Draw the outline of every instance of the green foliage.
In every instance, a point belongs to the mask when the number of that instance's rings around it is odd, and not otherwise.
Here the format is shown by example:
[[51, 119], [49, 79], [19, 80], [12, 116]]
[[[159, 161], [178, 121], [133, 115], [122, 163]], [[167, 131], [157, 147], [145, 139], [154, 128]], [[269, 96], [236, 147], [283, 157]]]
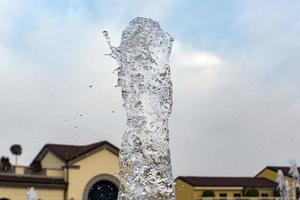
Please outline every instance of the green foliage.
[[280, 197], [280, 191], [278, 189], [274, 189], [273, 193], [274, 197]]
[[244, 196], [249, 197], [259, 197], [259, 192], [254, 188], [249, 188], [251, 189], [247, 189], [244, 193]]
[[17, 166], [17, 157], [21, 155], [22, 153], [22, 149], [21, 145], [17, 144], [15, 144], [11, 146], [10, 149], [11, 153], [15, 156], [15, 166]]
[[16, 156], [18, 156], [22, 154], [22, 149], [21, 145], [17, 144], [15, 144], [11, 146], [10, 149], [11, 153]]
[[202, 197], [215, 197], [215, 195], [213, 191], [209, 190], [204, 190], [206, 191], [203, 191]]
[[31, 165], [30, 167], [33, 172], [37, 173], [41, 171], [42, 167], [40, 162], [38, 161], [34, 161]]

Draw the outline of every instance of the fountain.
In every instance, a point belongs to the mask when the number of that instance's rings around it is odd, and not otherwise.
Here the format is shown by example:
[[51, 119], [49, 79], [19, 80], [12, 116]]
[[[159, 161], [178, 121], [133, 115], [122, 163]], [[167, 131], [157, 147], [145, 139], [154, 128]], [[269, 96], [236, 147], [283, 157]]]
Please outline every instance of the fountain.
[[132, 20], [129, 25], [122, 33], [121, 43], [119, 47], [112, 47], [107, 31], [103, 31], [111, 50], [110, 56], [117, 60], [120, 66], [116, 69], [118, 77], [118, 86], [121, 87], [124, 103], [123, 105], [127, 112], [127, 124], [125, 132], [122, 139], [120, 154], [120, 187], [118, 200], [151, 200], [155, 199], [166, 200], [174, 200], [174, 187], [169, 146], [169, 138], [168, 119], [172, 110], [172, 84], [170, 76], [169, 57], [171, 52], [173, 40], [171, 36], [160, 28], [159, 24], [151, 19], [138, 17]]
[[38, 200], [37, 194], [36, 193], [33, 187], [29, 188], [29, 189], [27, 193], [27, 200]]
[[290, 200], [290, 196], [289, 193], [290, 189], [289, 184], [287, 180], [285, 180], [284, 175], [282, 171], [283, 170], [278, 170], [277, 175], [276, 182], [277, 180], [278, 185], [277, 189], [279, 190], [281, 198], [281, 200]]
[[297, 164], [295, 160], [291, 159], [289, 160], [290, 168], [289, 173], [293, 178], [295, 181], [297, 186], [299, 186], [300, 182], [299, 177], [299, 173]]
[[300, 185], [300, 178], [297, 164], [295, 160], [291, 159], [289, 160], [290, 168], [289, 173], [292, 177], [293, 179], [293, 191], [295, 191], [295, 195], [297, 198], [297, 196], [299, 197], [298, 200], [300, 200], [299, 193]]

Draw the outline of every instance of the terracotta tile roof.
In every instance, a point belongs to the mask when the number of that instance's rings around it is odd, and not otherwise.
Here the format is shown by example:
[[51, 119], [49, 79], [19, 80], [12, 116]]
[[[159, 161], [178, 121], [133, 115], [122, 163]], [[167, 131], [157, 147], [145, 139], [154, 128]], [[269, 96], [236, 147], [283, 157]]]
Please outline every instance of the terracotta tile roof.
[[105, 147], [109, 150], [110, 150], [118, 156], [119, 150], [117, 147], [110, 143], [106, 141], [102, 141], [100, 142], [99, 142], [87, 145], [75, 145], [55, 144], [46, 144], [43, 148], [38, 154], [34, 160], [39, 160], [41, 159], [41, 155], [45, 150], [49, 150], [55, 154], [58, 157], [64, 161], [67, 162], [71, 161], [80, 157], [81, 156], [85, 155], [90, 152], [98, 148]]
[[63, 180], [65, 179], [53, 178], [43, 177], [25, 176], [7, 175], [0, 175], [0, 185], [19, 185], [28, 187], [31, 186], [39, 186], [58, 187], [66, 187], [67, 183]]
[[269, 187], [274, 188], [278, 185], [276, 183], [268, 180], [264, 178], [243, 177], [203, 177], [185, 176], [181, 176], [176, 179], [179, 179], [193, 186], [214, 187]]
[[[286, 176], [291, 177], [291, 174], [290, 176], [289, 171], [290, 167], [284, 166], [268, 166], [264, 169], [269, 169], [274, 171], [277, 172], [278, 170], [282, 170], [283, 174]], [[298, 167], [298, 171], [300, 172], [300, 167]]]

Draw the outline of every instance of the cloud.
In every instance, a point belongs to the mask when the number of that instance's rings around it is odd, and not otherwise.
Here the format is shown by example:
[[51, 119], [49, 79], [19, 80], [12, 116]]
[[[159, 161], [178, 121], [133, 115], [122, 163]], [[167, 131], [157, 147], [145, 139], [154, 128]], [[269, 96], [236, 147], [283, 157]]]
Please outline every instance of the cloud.
[[[9, 155], [9, 144], [20, 143], [25, 147], [20, 162], [27, 165], [46, 142], [77, 144], [84, 144], [106, 139], [119, 146], [125, 125], [125, 114], [119, 88], [115, 88], [116, 75], [111, 72], [117, 65], [114, 60], [103, 55], [109, 51], [106, 42], [101, 33], [103, 29], [109, 31], [113, 44], [118, 45], [121, 33], [131, 18], [137, 15], [152, 16], [161, 22], [163, 28], [175, 24], [178, 28], [171, 34], [176, 36], [174, 46], [170, 60], [172, 77], [174, 88], [174, 102], [173, 113], [170, 120], [172, 156], [175, 175], [252, 175], [266, 164], [285, 164], [285, 159], [292, 157], [298, 160], [297, 150], [299, 112], [299, 66], [297, 38], [300, 32], [299, 23], [289, 20], [299, 18], [299, 14], [290, 14], [291, 9], [285, 9], [282, 18], [267, 5], [261, 6], [257, 1], [252, 7], [240, 5], [237, 17], [228, 22], [228, 27], [234, 27], [228, 40], [231, 45], [221, 46], [203, 46], [196, 44], [187, 44], [185, 36], [179, 37], [179, 32], [189, 32], [191, 37], [197, 37], [198, 33], [191, 30], [183, 30], [173, 12], [173, 4], [168, 1], [157, 8], [156, 3], [118, 5], [116, 10], [107, 9], [103, 17], [101, 10], [107, 8], [98, 0], [91, 10], [82, 2], [57, 9], [46, 4], [32, 5], [36, 2], [26, 3], [26, 8], [18, 3], [22, 1], [12, 1], [8, 4], [1, 1], [0, 9], [5, 8], [0, 14], [0, 89], [1, 93], [0, 104], [0, 128], [1, 138], [0, 153]], [[235, 38], [235, 32], [243, 36], [239, 44], [229, 39]], [[259, 7], [259, 19], [254, 11]], [[197, 22], [184, 27], [198, 26]], [[281, 20], [272, 20], [274, 15]], [[219, 38], [215, 38], [214, 44], [219, 42]], [[114, 9], [114, 2], [109, 5]], [[276, 153], [270, 154], [270, 149]]]
[[[297, 77], [300, 71], [297, 53], [300, 49], [299, 43], [295, 42], [300, 32], [299, 23], [293, 20], [300, 18], [292, 4], [284, 4], [284, 13], [278, 14], [282, 3], [278, 1], [274, 4], [257, 2], [242, 5], [241, 11], [235, 19], [227, 26], [233, 26], [239, 34], [243, 33], [243, 38], [237, 46], [232, 40], [234, 46], [228, 45], [221, 51], [216, 50], [222, 59], [221, 64], [215, 67], [207, 67], [203, 69], [212, 69], [211, 73], [206, 74], [204, 70], [193, 70], [191, 75], [183, 77], [184, 73], [175, 72], [176, 82], [174, 80], [175, 92], [174, 109], [171, 127], [174, 135], [171, 139], [175, 143], [177, 156], [173, 159], [175, 163], [174, 167], [176, 172], [189, 168], [189, 172], [183, 172], [187, 175], [247, 175], [252, 176], [266, 165], [287, 165], [290, 157], [300, 160], [296, 147], [299, 140], [298, 126], [300, 107], [299, 78]], [[190, 79], [198, 79], [192, 85]], [[189, 166], [199, 166], [193, 169]], [[198, 159], [188, 159], [194, 157]]]
[[192, 67], [212, 67], [217, 66], [222, 64], [222, 59], [215, 54], [211, 52], [200, 51], [195, 49], [194, 48], [183, 45], [179, 42], [174, 42], [173, 48], [172, 63], [173, 63], [177, 66]]
[[[28, 164], [44, 144], [51, 142], [73, 144], [85, 144], [101, 140], [108, 140], [119, 146], [124, 129], [126, 115], [123, 109], [120, 88], [115, 87], [117, 78], [113, 71], [118, 65], [113, 59], [103, 54], [110, 52], [108, 46], [102, 34], [103, 29], [108, 30], [114, 45], [119, 44], [121, 27], [114, 18], [112, 21], [90, 20], [83, 17], [82, 9], [78, 10], [76, 5], [69, 6], [63, 13], [57, 13], [41, 4], [37, 6], [40, 10], [34, 10], [30, 14], [32, 20], [29, 27], [20, 19], [29, 17], [16, 0], [13, 4], [6, 4], [7, 9], [11, 11], [11, 15], [3, 16], [3, 21], [10, 20], [8, 34], [2, 35], [0, 41], [6, 41], [0, 43], [0, 89], [1, 93], [0, 106], [0, 115], [1, 133], [10, 133], [1, 139], [0, 152], [9, 156], [9, 146], [14, 143], [20, 143], [24, 148], [24, 154], [20, 159], [20, 164]], [[21, 28], [25, 28], [27, 34], [24, 34]]]
[[222, 60], [213, 54], [209, 53], [191, 53], [190, 56], [186, 57], [185, 61], [186, 63], [186, 65], [197, 66], [213, 66], [220, 65]]

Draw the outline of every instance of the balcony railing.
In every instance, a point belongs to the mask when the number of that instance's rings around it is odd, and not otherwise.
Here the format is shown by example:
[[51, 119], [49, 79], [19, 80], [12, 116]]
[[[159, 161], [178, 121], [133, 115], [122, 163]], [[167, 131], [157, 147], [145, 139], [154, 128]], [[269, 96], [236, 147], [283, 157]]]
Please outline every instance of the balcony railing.
[[9, 168], [11, 169], [1, 170], [0, 171], [0, 175], [6, 175], [11, 174], [15, 174], [15, 168], [13, 167]]
[[8, 170], [0, 170], [0, 175], [4, 175], [15, 176], [13, 175], [20, 176], [34, 176], [51, 177], [64, 178], [64, 170], [62, 169], [42, 169], [38, 171], [34, 171], [32, 168], [23, 166], [12, 166], [12, 168]]
[[38, 171], [35, 171], [31, 168], [27, 167], [25, 168], [24, 169], [24, 174], [26, 175], [41, 176], [46, 176], [46, 169], [42, 169]]

